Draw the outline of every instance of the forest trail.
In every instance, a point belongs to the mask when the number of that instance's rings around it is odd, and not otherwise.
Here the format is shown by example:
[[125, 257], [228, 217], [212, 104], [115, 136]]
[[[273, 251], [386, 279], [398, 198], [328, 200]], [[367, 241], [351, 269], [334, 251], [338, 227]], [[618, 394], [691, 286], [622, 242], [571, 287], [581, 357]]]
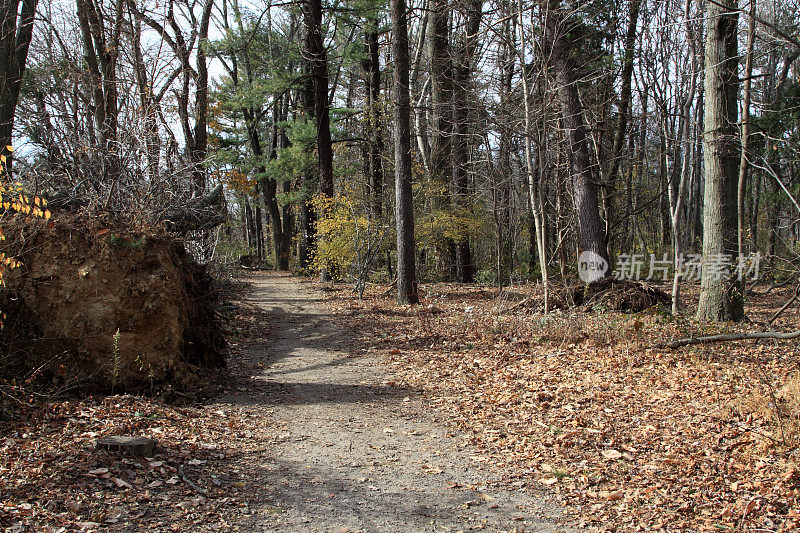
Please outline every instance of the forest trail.
[[252, 489], [251, 515], [240, 529], [246, 531], [356, 532], [361, 531], [565, 531], [559, 524], [557, 505], [532, 491], [501, 485], [498, 474], [475, 459], [424, 405], [417, 393], [388, 385], [387, 370], [377, 358], [356, 351], [356, 342], [323, 307], [320, 293], [286, 274], [262, 273], [246, 278], [252, 287], [247, 301], [266, 310], [274, 321], [269, 345], [249, 345], [242, 370], [250, 369], [249, 383], [216, 403], [243, 406], [263, 412], [269, 427], [263, 452], [239, 460]]

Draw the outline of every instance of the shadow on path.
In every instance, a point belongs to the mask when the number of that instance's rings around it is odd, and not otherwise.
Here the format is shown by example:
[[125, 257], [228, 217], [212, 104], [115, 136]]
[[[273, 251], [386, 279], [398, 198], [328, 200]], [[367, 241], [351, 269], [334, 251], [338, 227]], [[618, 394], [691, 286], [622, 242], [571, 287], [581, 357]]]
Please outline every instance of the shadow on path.
[[337, 327], [335, 317], [326, 312], [319, 294], [300, 281], [285, 275], [261, 272], [246, 279], [252, 285], [248, 302], [261, 308], [274, 328], [270, 344], [246, 344], [245, 360], [238, 362], [243, 374], [237, 393], [218, 399], [218, 403], [260, 409], [275, 427], [261, 456], [249, 456], [241, 466], [258, 489], [256, 501], [251, 502], [252, 518], [239, 529], [246, 531], [314, 532], [379, 531], [454, 531], [476, 529], [491, 531], [562, 531], [557, 507], [544, 496], [520, 486], [512, 489], [500, 482], [501, 473], [493, 471], [465, 447], [464, 439], [450, 433], [415, 391], [387, 386], [387, 370], [380, 361], [366, 353], [364, 343], [351, 332]]

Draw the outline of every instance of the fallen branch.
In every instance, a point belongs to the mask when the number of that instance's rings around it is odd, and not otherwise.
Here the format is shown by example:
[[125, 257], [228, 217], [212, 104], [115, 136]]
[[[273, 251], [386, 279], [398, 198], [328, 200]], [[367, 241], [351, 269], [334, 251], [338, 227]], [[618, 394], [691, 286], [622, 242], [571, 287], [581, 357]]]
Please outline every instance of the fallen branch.
[[163, 220], [168, 230], [174, 233], [185, 233], [189, 231], [200, 231], [213, 229], [226, 221], [227, 217], [227, 212], [222, 184], [220, 184], [202, 198], [192, 200], [188, 204], [181, 206], [175, 206], [168, 209], [163, 213]]
[[681, 339], [658, 346], [660, 348], [668, 348], [672, 349], [689, 345], [704, 344], [708, 344], [733, 341], [767, 339], [788, 340], [800, 339], [800, 331], [786, 333], [774, 332], [758, 332], [735, 334], [724, 334]]
[[396, 290], [397, 281], [396, 277], [389, 285], [387, 289], [381, 294], [381, 297], [388, 297], [392, 292]]
[[761, 295], [766, 295], [770, 294], [773, 290], [782, 288], [790, 284], [790, 283], [795, 280], [789, 279], [787, 279], [781, 282], [776, 282], [774, 283], [764, 291]]
[[798, 285], [795, 290], [794, 295], [777, 311], [767, 320], [761, 330], [763, 332], [767, 330], [778, 317], [796, 301], [800, 298], [800, 285]]
[[533, 297], [528, 297], [507, 308], [500, 311], [499, 314], [504, 315], [525, 307], [536, 299]]
[[200, 487], [193, 482], [191, 480], [185, 473], [184, 469], [184, 465], [179, 466], [179, 475], [181, 478], [191, 489], [200, 494], [206, 496], [208, 495], [208, 491], [204, 488]]

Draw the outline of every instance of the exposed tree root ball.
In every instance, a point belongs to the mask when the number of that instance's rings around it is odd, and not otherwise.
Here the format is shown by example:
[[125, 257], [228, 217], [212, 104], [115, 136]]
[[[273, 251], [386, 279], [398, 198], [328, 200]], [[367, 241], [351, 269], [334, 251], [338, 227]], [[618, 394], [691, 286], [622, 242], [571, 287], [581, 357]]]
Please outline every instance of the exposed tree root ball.
[[0, 373], [51, 380], [58, 384], [87, 390], [110, 391], [149, 391], [165, 385], [184, 390], [194, 383], [200, 369], [223, 368], [225, 342], [215, 314], [215, 294], [212, 280], [204, 267], [196, 263], [179, 241], [163, 233], [149, 233], [95, 220], [65, 218], [56, 221], [13, 224], [4, 228], [8, 238], [3, 248], [23, 262], [22, 266], [7, 273], [7, 286], [0, 291], [0, 308], [7, 316], [0, 337]]

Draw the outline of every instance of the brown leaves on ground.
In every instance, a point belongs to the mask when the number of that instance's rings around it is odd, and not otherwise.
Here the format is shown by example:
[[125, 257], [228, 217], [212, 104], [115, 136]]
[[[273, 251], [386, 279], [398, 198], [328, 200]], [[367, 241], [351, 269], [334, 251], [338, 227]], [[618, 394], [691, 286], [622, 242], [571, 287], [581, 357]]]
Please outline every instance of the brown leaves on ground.
[[[373, 338], [374, 348], [385, 352], [398, 372], [398, 381], [424, 389], [431, 403], [448, 412], [486, 460], [537, 486], [558, 492], [577, 523], [603, 530], [725, 530], [748, 528], [775, 531], [795, 529], [800, 523], [800, 475], [796, 446], [800, 438], [800, 381], [796, 376], [798, 343], [746, 342], [663, 351], [650, 348], [665, 339], [714, 332], [712, 327], [675, 319], [658, 310], [637, 314], [572, 312], [543, 316], [522, 308], [504, 312], [518, 301], [537, 296], [538, 289], [527, 287], [497, 296], [497, 291], [440, 284], [423, 286], [423, 305], [403, 308], [376, 293], [360, 302], [343, 291], [330, 300], [341, 316]], [[753, 297], [748, 312], [752, 321], [761, 322], [783, 303], [786, 293]], [[800, 313], [793, 308], [780, 319], [783, 327], [796, 322]], [[715, 326], [738, 331], [749, 326]]]
[[[254, 489], [248, 468], [250, 457], [263, 451], [268, 431], [264, 408], [233, 404], [171, 405], [157, 398], [127, 396], [45, 401], [13, 389], [10, 400], [7, 386], [0, 386], [0, 392], [7, 393], [0, 405], [0, 529], [17, 532], [98, 531], [225, 531], [234, 529], [248, 513]], [[227, 312], [235, 333], [230, 331], [233, 352], [240, 350], [240, 340], [262, 341], [269, 328], [263, 317], [251, 309], [233, 305]], [[137, 457], [95, 448], [95, 443], [107, 435], [144, 436], [158, 441], [152, 457]], [[247, 369], [241, 369], [243, 354], [237, 354], [225, 382], [235, 388], [246, 385]]]
[[[128, 396], [117, 396], [99, 400], [88, 399], [77, 403], [65, 402], [51, 405], [30, 420], [36, 425], [23, 425], [3, 437], [0, 468], [3, 482], [0, 522], [5, 527], [16, 526], [17, 531], [43, 531], [66, 527], [70, 530], [89, 530], [124, 523], [127, 528], [178, 528], [183, 530], [201, 525], [212, 516], [218, 521], [236, 510], [236, 501], [227, 494], [238, 479], [224, 468], [236, 448], [230, 445], [237, 440], [244, 446], [247, 440], [240, 420], [220, 412], [215, 420], [203, 415], [198, 409], [171, 407], [150, 400]], [[95, 449], [96, 440], [103, 435], [144, 435], [157, 440], [158, 446], [152, 457], [138, 457]]]

